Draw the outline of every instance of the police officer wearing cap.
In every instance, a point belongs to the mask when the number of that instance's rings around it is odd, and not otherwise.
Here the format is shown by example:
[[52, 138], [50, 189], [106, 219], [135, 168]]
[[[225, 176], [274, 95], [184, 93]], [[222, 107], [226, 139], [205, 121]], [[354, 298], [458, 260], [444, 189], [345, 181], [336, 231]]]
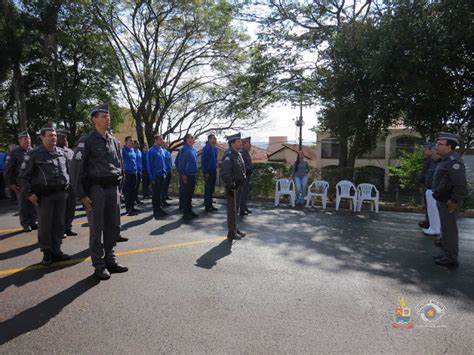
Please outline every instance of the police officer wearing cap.
[[247, 208], [247, 202], [249, 198], [250, 190], [250, 178], [253, 169], [252, 160], [250, 153], [251, 147], [251, 136], [246, 138], [242, 139], [242, 148], [240, 152], [244, 161], [245, 165], [246, 178], [242, 187], [242, 192], [240, 200], [240, 215], [243, 216], [250, 214], [252, 211]]
[[437, 144], [437, 153], [442, 157], [434, 173], [432, 190], [433, 196], [436, 200], [440, 215], [442, 239], [440, 245], [443, 251], [439, 256], [435, 257], [435, 263], [442, 266], [458, 266], [458, 230], [456, 222], [457, 215], [467, 194], [467, 182], [464, 163], [459, 153], [453, 151], [459, 144], [459, 138], [456, 134], [442, 132], [438, 135]]
[[114, 251], [114, 247], [120, 236], [120, 195], [119, 188], [123, 174], [123, 164], [118, 142], [108, 131], [110, 124], [108, 105], [104, 104], [93, 108], [91, 112], [91, 118], [95, 127], [91, 132], [80, 139], [74, 152], [74, 156], [71, 166], [72, 178], [76, 194], [83, 204], [86, 211], [89, 225], [90, 235], [89, 247], [93, 266], [95, 270], [94, 274], [101, 280], [108, 280], [112, 273], [127, 272], [128, 268], [117, 263]]
[[26, 194], [20, 190], [19, 184], [17, 180], [20, 168], [27, 153], [32, 149], [30, 136], [27, 131], [25, 131], [18, 134], [18, 138], [19, 146], [11, 151], [6, 160], [5, 178], [7, 186], [15, 193], [18, 202], [20, 222], [24, 232], [30, 232], [33, 230], [37, 229], [36, 218], [37, 220], [37, 213], [34, 205], [29, 200]]
[[38, 208], [39, 221], [38, 226], [38, 243], [44, 255], [42, 264], [47, 266], [57, 261], [69, 260], [70, 256], [61, 252], [61, 246], [65, 228], [65, 215], [67, 192], [69, 181], [69, 163], [64, 150], [56, 146], [57, 138], [55, 128], [51, 124], [42, 128], [40, 132], [42, 144], [27, 153], [21, 166], [18, 179], [22, 190], [32, 204]]
[[227, 200], [227, 220], [228, 232], [227, 237], [229, 240], [240, 239], [246, 235], [237, 229], [236, 220], [237, 208], [241, 191], [246, 178], [245, 171], [245, 164], [241, 155], [240, 152], [242, 144], [240, 133], [228, 137], [229, 148], [225, 153], [222, 160], [221, 173], [221, 177], [225, 185], [225, 192]]
[[[76, 197], [72, 185], [69, 185], [67, 193], [66, 207], [65, 214], [65, 236], [75, 236], [78, 234], [72, 230], [72, 223], [74, 219], [75, 215], [76, 203]], [[62, 148], [68, 160], [69, 166], [73, 158], [74, 152], [69, 148], [67, 136], [68, 132], [63, 129], [59, 129], [56, 131], [57, 135], [57, 147]]]

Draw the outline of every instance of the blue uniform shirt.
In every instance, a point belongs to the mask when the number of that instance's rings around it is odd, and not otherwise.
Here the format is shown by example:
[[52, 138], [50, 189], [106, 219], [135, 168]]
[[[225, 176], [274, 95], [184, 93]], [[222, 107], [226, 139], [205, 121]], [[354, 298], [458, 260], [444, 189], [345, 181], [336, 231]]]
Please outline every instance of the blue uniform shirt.
[[142, 169], [144, 173], [148, 173], [148, 152], [143, 151], [142, 154]]
[[207, 142], [205, 146], [202, 151], [202, 160], [201, 158], [202, 170], [204, 174], [206, 174], [212, 172], [216, 173], [215, 172], [217, 168], [217, 148], [213, 145], [208, 142]]
[[137, 171], [140, 175], [141, 174], [143, 170], [142, 165], [142, 153], [140, 149], [135, 149], [134, 147], [134, 150], [136, 154], [137, 167]]
[[172, 169], [172, 159], [171, 152], [167, 149], [163, 149], [163, 153], [165, 161], [165, 169], [166, 173], [171, 173]]
[[122, 150], [122, 154], [124, 163], [124, 167], [125, 173], [130, 174], [136, 174], [138, 170], [137, 167], [137, 158], [135, 150], [133, 148], [123, 147]]
[[153, 146], [148, 152], [147, 157], [148, 155], [148, 171], [150, 179], [154, 180], [157, 177], [166, 175], [165, 170], [165, 165], [164, 160], [163, 149]]
[[197, 153], [195, 149], [191, 146], [186, 143], [181, 149], [179, 159], [177, 164], [176, 164], [178, 172], [182, 175], [187, 176], [196, 176], [198, 168], [197, 159]]
[[5, 169], [6, 161], [7, 154], [3, 152], [0, 152], [0, 172], [3, 173]]

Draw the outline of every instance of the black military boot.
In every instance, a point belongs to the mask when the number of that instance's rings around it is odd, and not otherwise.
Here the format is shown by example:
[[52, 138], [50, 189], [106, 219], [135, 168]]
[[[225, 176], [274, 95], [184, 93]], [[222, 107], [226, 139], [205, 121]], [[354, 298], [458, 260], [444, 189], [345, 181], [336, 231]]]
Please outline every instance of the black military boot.
[[52, 254], [50, 250], [44, 250], [43, 253], [44, 255], [41, 264], [44, 266], [49, 266], [53, 263], [53, 259]]
[[128, 271], [128, 267], [121, 265], [117, 263], [113, 264], [108, 264], [106, 267], [107, 270], [111, 273], [123, 273]]
[[57, 262], [71, 260], [71, 256], [60, 251], [61, 252], [52, 254], [52, 260], [53, 262]]
[[96, 268], [94, 272], [94, 275], [100, 280], [106, 280], [110, 279], [111, 275], [108, 270], [104, 267], [105, 268]]

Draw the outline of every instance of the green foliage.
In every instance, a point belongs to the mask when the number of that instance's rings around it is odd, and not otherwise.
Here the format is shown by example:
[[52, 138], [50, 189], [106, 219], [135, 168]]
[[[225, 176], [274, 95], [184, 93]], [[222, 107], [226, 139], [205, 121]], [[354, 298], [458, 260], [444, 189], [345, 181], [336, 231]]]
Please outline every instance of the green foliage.
[[423, 149], [420, 145], [412, 152], [402, 152], [400, 156], [400, 161], [399, 166], [389, 166], [390, 176], [397, 177], [399, 180], [399, 184], [401, 188], [408, 189], [417, 189], [420, 184], [420, 175], [422, 170], [424, 157], [423, 153]]

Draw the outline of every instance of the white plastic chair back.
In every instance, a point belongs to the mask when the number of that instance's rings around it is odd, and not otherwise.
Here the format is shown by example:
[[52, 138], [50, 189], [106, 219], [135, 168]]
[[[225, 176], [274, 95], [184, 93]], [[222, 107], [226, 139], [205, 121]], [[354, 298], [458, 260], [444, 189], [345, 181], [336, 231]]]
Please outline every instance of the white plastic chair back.
[[358, 196], [363, 198], [367, 198], [375, 197], [375, 195], [373, 196], [372, 192], [377, 190], [375, 186], [371, 184], [367, 183], [361, 183], [363, 184], [359, 184], [357, 188], [359, 192]]
[[379, 211], [379, 192], [375, 185], [367, 183], [362, 183], [357, 186], [357, 211], [361, 211], [363, 201], [370, 201], [371, 206], [371, 212], [375, 208], [376, 213], [380, 212]]
[[288, 179], [280, 179], [278, 180], [279, 186], [279, 191], [282, 193], [289, 193], [292, 188], [294, 184], [294, 183], [292, 180]]
[[306, 207], [314, 206], [314, 197], [321, 197], [323, 209], [326, 209], [327, 199], [327, 194], [329, 186], [329, 182], [321, 180], [316, 180], [308, 187]]
[[357, 191], [355, 185], [351, 182], [347, 180], [341, 180], [336, 185], [336, 211], [338, 210], [340, 205], [341, 199], [345, 198], [350, 200], [350, 209], [356, 211], [357, 211]]
[[292, 179], [279, 179], [276, 181], [275, 202], [275, 206], [279, 206], [280, 197], [285, 195], [289, 195], [290, 197], [290, 202], [293, 207], [295, 206], [296, 193], [295, 192], [295, 187], [294, 183]]

